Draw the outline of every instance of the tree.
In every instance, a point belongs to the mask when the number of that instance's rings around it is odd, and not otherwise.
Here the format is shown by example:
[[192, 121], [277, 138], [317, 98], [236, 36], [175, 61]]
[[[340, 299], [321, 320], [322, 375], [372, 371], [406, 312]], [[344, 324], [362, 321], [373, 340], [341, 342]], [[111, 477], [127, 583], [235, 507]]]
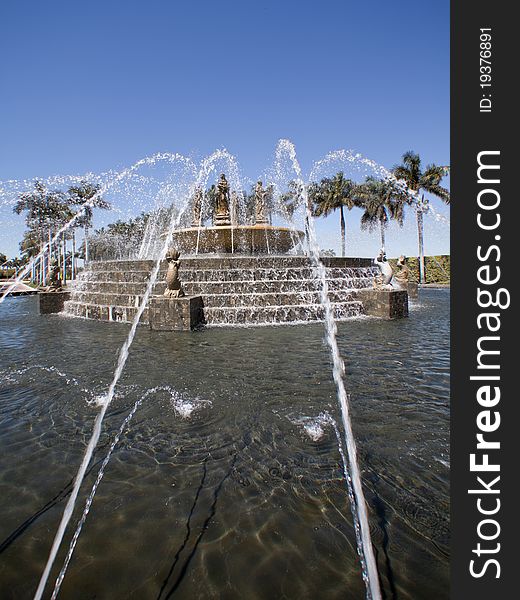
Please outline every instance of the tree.
[[[286, 192], [281, 194], [279, 199], [280, 213], [291, 221], [294, 214], [302, 204], [304, 196], [303, 194], [304, 190], [303, 186], [299, 181], [291, 180], [288, 184], [288, 188]], [[314, 186], [317, 184], [312, 184], [310, 185]]]
[[[7, 270], [14, 269], [14, 278], [16, 278], [20, 269], [25, 263], [25, 261], [19, 257], [14, 257], [9, 259], [4, 255], [0, 253], [0, 261], [2, 261], [0, 265], [1, 269], [9, 269]], [[3, 262], [2, 259], [6, 259]]]
[[372, 230], [378, 226], [380, 227], [381, 243], [383, 250], [385, 246], [385, 230], [389, 223], [390, 219], [394, 219], [402, 226], [404, 219], [404, 206], [408, 201], [406, 194], [392, 181], [388, 179], [377, 179], [373, 177], [367, 177], [365, 182], [357, 187], [356, 194], [356, 205], [364, 209], [361, 219], [361, 228]]
[[[151, 217], [151, 213], [142, 213], [135, 218], [131, 218], [127, 221], [120, 220], [94, 231], [90, 240], [92, 260], [118, 259], [127, 258], [135, 255], [136, 250], [142, 242], [145, 233], [146, 227]], [[158, 231], [166, 231], [171, 213], [171, 209], [162, 208], [152, 213], [155, 217], [158, 225]], [[84, 245], [81, 250], [85, 250]]]
[[[288, 184], [288, 188], [286, 192], [281, 194], [279, 199], [280, 211], [282, 215], [292, 223], [294, 215], [298, 209], [304, 205], [305, 199], [305, 187], [301, 181], [291, 180]], [[316, 194], [318, 183], [311, 183], [307, 188], [307, 205], [304, 218], [305, 228], [305, 236], [309, 244], [309, 220], [308, 215], [313, 213], [313, 206], [311, 198]]]
[[[42, 285], [45, 279], [45, 272], [49, 270], [52, 253], [51, 241], [60, 227], [73, 217], [68, 205], [67, 198], [64, 193], [58, 190], [49, 191], [41, 181], [35, 181], [34, 190], [22, 193], [13, 209], [16, 214], [26, 213], [25, 221], [29, 231], [31, 254], [34, 257], [40, 254], [38, 279]], [[29, 246], [20, 249], [26, 255]]]
[[93, 208], [99, 208], [105, 210], [111, 209], [111, 204], [99, 195], [101, 187], [99, 184], [92, 184], [86, 181], [82, 181], [79, 186], [71, 186], [68, 191], [70, 203], [76, 206], [80, 206], [84, 214], [77, 219], [77, 225], [84, 227], [84, 259], [87, 263], [89, 259], [88, 237], [89, 229], [92, 226], [93, 216]]
[[23, 259], [29, 260], [33, 258], [38, 255], [39, 251], [39, 239], [36, 231], [29, 229], [24, 232], [22, 240], [19, 244], [20, 253]]
[[213, 219], [213, 217], [215, 210], [217, 198], [217, 188], [215, 184], [212, 184], [209, 189], [206, 190], [202, 203], [202, 224], [209, 219]]
[[[438, 166], [434, 164], [428, 165], [424, 171], [421, 170], [421, 160], [419, 154], [412, 151], [407, 151], [402, 157], [402, 164], [394, 167], [392, 171], [395, 177], [404, 181], [409, 189], [419, 195], [422, 190], [438, 197], [447, 204], [450, 204], [450, 194], [448, 190], [440, 185], [443, 178], [449, 171], [449, 167], [445, 166]], [[423, 283], [425, 275], [424, 250], [423, 215], [428, 209], [427, 201], [424, 198], [424, 194], [421, 194], [416, 207], [418, 234], [420, 277], [420, 282]]]
[[323, 257], [335, 257], [336, 255], [334, 250], [332, 249], [326, 249], [328, 250], [323, 250], [320, 252], [320, 256]]
[[355, 201], [356, 185], [352, 180], [345, 178], [343, 172], [339, 172], [331, 178], [323, 178], [319, 184], [309, 186], [309, 198], [314, 207], [314, 214], [317, 216], [327, 216], [332, 212], [339, 209], [340, 217], [341, 245], [341, 254], [344, 258], [346, 247], [346, 225], [344, 213], [344, 207], [350, 210], [356, 205]]
[[37, 232], [41, 241], [40, 245], [42, 248], [48, 234], [52, 234], [56, 227], [57, 221], [62, 218], [63, 212], [66, 207], [66, 203], [63, 192], [57, 190], [49, 192], [42, 182], [36, 181], [34, 186], [34, 190], [30, 192], [25, 192], [21, 194], [18, 201], [13, 209], [15, 213], [20, 214], [26, 211], [26, 225]]

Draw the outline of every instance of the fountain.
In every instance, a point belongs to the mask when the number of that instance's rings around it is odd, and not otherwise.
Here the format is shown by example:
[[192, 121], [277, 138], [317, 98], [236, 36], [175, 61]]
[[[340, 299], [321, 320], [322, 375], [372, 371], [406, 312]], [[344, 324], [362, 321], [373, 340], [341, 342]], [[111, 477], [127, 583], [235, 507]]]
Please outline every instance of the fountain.
[[[182, 264], [176, 267], [183, 282], [184, 293], [189, 297], [202, 297], [203, 316], [195, 320], [210, 325], [253, 325], [316, 322], [326, 318], [320, 294], [320, 279], [312, 259], [304, 251], [305, 232], [294, 227], [271, 225], [267, 213], [267, 191], [260, 180], [256, 183], [254, 194], [253, 223], [244, 224], [239, 217], [246, 212], [242, 196], [232, 193], [225, 174], [220, 174], [212, 199], [207, 197], [197, 186], [190, 201], [192, 210], [191, 227], [176, 227], [171, 233], [171, 244], [183, 257]], [[71, 286], [71, 297], [65, 304], [65, 313], [72, 316], [109, 321], [132, 322], [138, 310], [155, 260], [150, 259], [93, 260]], [[367, 314], [390, 318], [406, 316], [406, 294], [401, 294], [401, 303], [392, 303], [395, 291], [388, 289], [377, 306], [369, 299], [377, 271], [374, 267], [372, 259], [324, 257], [320, 260], [325, 268], [334, 318], [342, 320]], [[150, 256], [157, 259], [157, 245], [161, 245], [168, 234], [159, 220], [152, 220], [145, 237]], [[152, 291], [152, 297], [164, 295], [167, 263], [161, 261], [159, 276]], [[150, 324], [150, 308], [145, 306], [141, 320], [141, 324]], [[209, 210], [212, 224], [205, 227], [202, 215]], [[402, 306], [402, 310], [396, 310], [394, 306]]]

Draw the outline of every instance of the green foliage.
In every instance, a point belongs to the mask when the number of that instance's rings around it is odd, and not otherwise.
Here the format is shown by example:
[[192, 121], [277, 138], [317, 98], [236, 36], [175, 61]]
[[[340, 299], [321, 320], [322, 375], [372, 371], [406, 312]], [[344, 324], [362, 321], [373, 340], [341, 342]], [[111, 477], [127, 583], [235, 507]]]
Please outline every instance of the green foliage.
[[30, 228], [25, 231], [22, 240], [19, 244], [20, 254], [27, 260], [37, 256], [40, 251], [41, 240], [38, 234], [38, 231]]
[[78, 217], [77, 222], [78, 226], [88, 228], [92, 227], [93, 209], [96, 208], [107, 210], [111, 209], [111, 204], [101, 197], [99, 194], [101, 187], [99, 184], [92, 184], [86, 181], [82, 181], [79, 186], [73, 186], [68, 189], [68, 200], [71, 205], [79, 207], [82, 215]]
[[339, 172], [331, 178], [324, 178], [316, 185], [310, 187], [309, 192], [309, 198], [312, 202], [314, 207], [314, 214], [317, 216], [326, 216], [332, 212], [343, 207], [351, 210], [356, 204], [355, 199], [357, 187], [352, 180], [345, 178], [343, 172]]
[[[176, 207], [171, 206], [170, 208], [161, 208], [149, 213], [144, 213], [126, 221], [120, 220], [94, 231], [89, 242], [91, 259], [96, 260], [125, 259], [134, 256], [143, 239], [148, 222], [152, 220], [158, 231], [167, 231]], [[79, 250], [83, 252], [83, 247]]]
[[[52, 237], [78, 213], [76, 209], [79, 208], [79, 215], [68, 230], [60, 235], [63, 240], [72, 238], [76, 227], [84, 227], [86, 231], [92, 224], [93, 208], [107, 209], [111, 208], [110, 204], [99, 196], [100, 186], [83, 181], [79, 186], [70, 187], [67, 194], [59, 190], [48, 190], [42, 182], [36, 180], [33, 190], [21, 194], [13, 210], [18, 214], [25, 213], [25, 220], [27, 228], [19, 245], [22, 256], [27, 259], [37, 256], [47, 243], [49, 238]], [[82, 205], [89, 200], [89, 206]]]
[[[141, 242], [150, 214], [143, 213], [137, 217], [131, 218], [127, 221], [119, 220], [99, 229], [95, 230], [89, 240], [90, 254], [90, 258], [94, 260], [100, 260], [124, 258], [131, 255]], [[83, 256], [84, 250], [84, 243], [80, 248], [80, 252]]]
[[0, 269], [0, 279], [9, 279], [15, 276], [16, 274], [16, 269], [12, 268], [9, 268], [5, 269]]
[[326, 216], [335, 210], [339, 210], [340, 218], [340, 228], [342, 248], [342, 256], [345, 256], [346, 238], [346, 225], [344, 213], [344, 208], [351, 210], [356, 204], [357, 185], [350, 179], [345, 178], [343, 172], [339, 172], [331, 178], [324, 178], [318, 183], [309, 185], [309, 200], [313, 208], [313, 211], [316, 216]]
[[18, 257], [8, 259], [6, 255], [0, 252], [0, 278], [4, 279], [8, 279], [16, 275], [17, 271], [25, 264], [24, 260]]
[[423, 190], [437, 196], [447, 204], [450, 204], [450, 194], [448, 190], [440, 185], [441, 180], [449, 173], [449, 166], [438, 166], [434, 164], [427, 165], [423, 172], [421, 168], [421, 160], [419, 155], [412, 151], [408, 151], [402, 157], [402, 164], [394, 166], [392, 171], [395, 177], [404, 181], [409, 189], [418, 193]]
[[[266, 210], [266, 214], [272, 218], [273, 214], [278, 214], [286, 218], [287, 216], [286, 211], [291, 217], [292, 213], [289, 209], [289, 206], [285, 206], [285, 209], [283, 208], [284, 204], [280, 203], [280, 206], [275, 206], [274, 199], [274, 187], [271, 185], [263, 188], [264, 198], [264, 202]], [[256, 184], [252, 184], [250, 194], [243, 192], [243, 195], [245, 207], [245, 216], [246, 222], [255, 223], [256, 217]]]
[[388, 179], [377, 179], [373, 177], [367, 177], [365, 183], [358, 185], [355, 192], [356, 196], [356, 205], [365, 210], [361, 218], [361, 228], [372, 230], [379, 225], [382, 229], [386, 227], [391, 219], [396, 220], [402, 227], [404, 220], [404, 205], [408, 203], [408, 198], [394, 182]]
[[[439, 255], [435, 256], [425, 256], [425, 283], [448, 284], [450, 283], [450, 255]], [[410, 271], [410, 280], [417, 282], [419, 281], [419, 260], [415, 257], [408, 257], [408, 264]], [[395, 272], [396, 264], [396, 259], [388, 259]]]
[[[303, 200], [303, 187], [298, 181], [291, 180], [288, 184], [288, 190], [280, 196], [280, 205], [284, 206], [283, 212], [288, 214], [291, 217], [302, 204]], [[311, 194], [313, 189], [318, 184], [312, 183], [309, 188], [309, 194]]]
[[103, 227], [95, 231], [95, 235], [102, 235], [107, 234], [116, 237], [128, 239], [132, 239], [140, 237], [143, 233], [150, 215], [146, 213], [143, 213], [135, 218], [131, 218], [127, 221], [119, 220], [113, 223], [108, 224], [106, 228]]
[[384, 230], [392, 218], [402, 225], [404, 220], [404, 206], [409, 203], [409, 198], [391, 179], [379, 179], [372, 177], [367, 177], [365, 183], [357, 184], [351, 180], [345, 178], [343, 172], [338, 172], [334, 177], [322, 179], [319, 183], [314, 183], [309, 186], [309, 199], [313, 207], [314, 216], [326, 216], [335, 210], [339, 210], [342, 242], [342, 255], [345, 255], [346, 235], [346, 226], [344, 214], [344, 208], [351, 209], [356, 206], [364, 210], [361, 219], [361, 228], [372, 230], [379, 226], [381, 230], [381, 242], [384, 247]]
[[52, 235], [64, 224], [72, 218], [73, 213], [68, 203], [66, 195], [62, 192], [58, 190], [48, 190], [41, 182], [35, 181], [34, 190], [22, 193], [14, 207], [14, 212], [18, 214], [25, 212], [27, 217], [25, 219], [27, 227], [35, 233], [42, 242], [49, 234]]
[[[421, 160], [419, 155], [412, 151], [407, 151], [402, 158], [402, 164], [398, 165], [393, 168], [393, 173], [396, 178], [404, 181], [409, 189], [415, 192], [417, 195], [416, 199], [418, 207], [416, 213], [418, 229], [418, 237], [419, 253], [424, 259], [424, 246], [423, 213], [428, 206], [428, 202], [422, 194], [419, 198], [420, 191], [425, 191], [438, 197], [448, 205], [450, 202], [450, 194], [448, 190], [440, 185], [443, 177], [449, 173], [449, 166], [438, 166], [434, 164], [427, 165], [426, 169], [422, 172], [421, 165]], [[423, 277], [422, 281], [426, 281], [423, 272]]]

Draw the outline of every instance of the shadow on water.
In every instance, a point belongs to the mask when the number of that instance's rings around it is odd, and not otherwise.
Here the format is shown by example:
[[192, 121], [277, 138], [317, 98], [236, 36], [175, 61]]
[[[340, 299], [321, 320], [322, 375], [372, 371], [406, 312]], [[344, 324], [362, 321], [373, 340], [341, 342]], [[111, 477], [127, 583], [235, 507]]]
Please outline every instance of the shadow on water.
[[[182, 582], [188, 570], [189, 565], [194, 556], [201, 541], [208, 528], [211, 519], [215, 516], [217, 508], [217, 502], [222, 488], [225, 482], [232, 473], [238, 456], [235, 454], [232, 460], [229, 468], [216, 487], [213, 494], [213, 501], [211, 505], [207, 516], [203, 523], [190, 553], [187, 557], [176, 580], [164, 598], [170, 598], [178, 588]], [[205, 460], [202, 479], [196, 494], [192, 508], [186, 525], [187, 533], [185, 540], [176, 555], [173, 562], [167, 577], [164, 582], [157, 599], [159, 600], [177, 563], [178, 557], [188, 542], [191, 532], [189, 525], [191, 517], [196, 506], [200, 492], [203, 487], [207, 472], [207, 464]]]
[[205, 459], [203, 463], [203, 472], [201, 480], [196, 492], [186, 523], [186, 535], [181, 545], [175, 555], [172, 564], [160, 590], [157, 600], [160, 599], [168, 584], [169, 580], [172, 575], [176, 565], [182, 552], [186, 546], [191, 536], [191, 520], [199, 499], [200, 494], [204, 486], [207, 474], [207, 459]]
[[[374, 496], [371, 500], [371, 506], [373, 507], [378, 518], [378, 523], [383, 533], [383, 536], [381, 544], [385, 559], [385, 570], [390, 589], [390, 598], [393, 600], [397, 600], [397, 590], [395, 584], [390, 555], [388, 550], [389, 546], [389, 537], [387, 529], [388, 522], [386, 519], [386, 509], [384, 503], [378, 496]], [[385, 599], [388, 597], [383, 587], [382, 590], [382, 594]]]
[[[9, 535], [0, 543], [0, 555], [20, 536], [34, 523], [48, 511], [52, 509], [54, 506], [58, 505], [70, 495], [72, 491], [74, 482], [73, 476], [63, 488], [58, 491], [56, 495], [52, 498], [39, 509], [24, 521]], [[86, 472], [86, 477], [99, 465], [103, 462], [103, 457], [93, 462]], [[110, 412], [111, 417], [117, 416], [125, 412], [124, 408]], [[102, 452], [109, 445], [108, 441], [98, 446], [97, 452]]]
[[[74, 481], [73, 477], [57, 494], [37, 511], [29, 517], [22, 523], [6, 538], [0, 543], [0, 554], [2, 553], [38, 519], [55, 506], [59, 504], [71, 494]], [[87, 471], [88, 476], [92, 470], [101, 463], [103, 459], [101, 458], [94, 463]]]

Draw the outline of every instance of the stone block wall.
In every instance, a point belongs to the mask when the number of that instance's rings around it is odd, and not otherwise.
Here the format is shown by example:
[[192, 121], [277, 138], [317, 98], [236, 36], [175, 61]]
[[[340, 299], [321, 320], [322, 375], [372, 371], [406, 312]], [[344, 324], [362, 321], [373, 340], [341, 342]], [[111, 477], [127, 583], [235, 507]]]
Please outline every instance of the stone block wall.
[[155, 296], [150, 299], [148, 316], [151, 329], [159, 331], [187, 331], [195, 329], [203, 325], [204, 323], [203, 301], [201, 296], [191, 296], [179, 298], [169, 298], [162, 296]]
[[408, 317], [408, 293], [404, 290], [391, 290], [365, 289], [356, 292], [356, 298], [362, 302], [364, 314], [385, 319], [392, 319]]
[[39, 310], [40, 314], [49, 314], [62, 312], [64, 308], [64, 302], [70, 299], [70, 291], [58, 291], [56, 292], [41, 292], [38, 294], [39, 300]]

